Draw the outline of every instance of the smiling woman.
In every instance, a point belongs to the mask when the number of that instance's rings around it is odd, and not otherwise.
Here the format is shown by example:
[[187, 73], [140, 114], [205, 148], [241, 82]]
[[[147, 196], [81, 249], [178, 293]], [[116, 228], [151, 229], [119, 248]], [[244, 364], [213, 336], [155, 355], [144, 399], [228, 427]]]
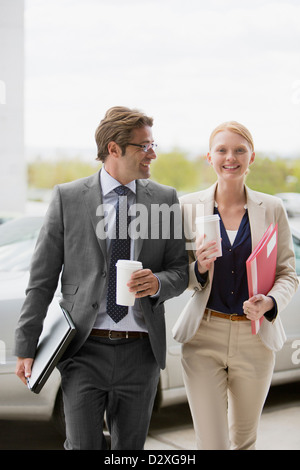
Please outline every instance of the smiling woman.
[[[190, 252], [190, 279], [189, 288], [196, 292], [173, 329], [174, 338], [183, 343], [182, 356], [185, 383], [193, 418], [199, 449], [215, 450], [236, 449], [255, 449], [258, 423], [271, 381], [275, 360], [275, 352], [283, 347], [285, 336], [279, 314], [288, 304], [298, 287], [292, 238], [284, 208], [279, 198], [253, 191], [245, 185], [245, 176], [255, 157], [252, 137], [248, 130], [238, 122], [227, 122], [217, 127], [211, 135], [209, 152], [207, 156], [217, 175], [217, 182], [209, 189], [181, 197], [183, 213], [192, 205], [202, 204], [206, 215], [217, 214], [220, 218], [220, 226], [222, 242], [222, 256], [216, 257], [216, 242], [209, 242], [202, 236], [197, 241], [195, 250]], [[246, 265], [246, 261], [270, 224], [278, 225], [278, 252], [275, 283], [269, 292], [261, 292], [249, 298]], [[251, 334], [251, 319], [264, 321], [258, 335]], [[194, 221], [188, 220], [192, 227]]]
[[213, 132], [210, 138], [210, 151], [207, 155], [207, 159], [214, 169], [218, 178], [218, 184], [216, 192], [216, 202], [218, 206], [218, 210], [221, 215], [227, 230], [237, 231], [245, 212], [246, 196], [244, 188], [244, 180], [250, 166], [253, 162], [255, 157], [253, 141], [250, 132], [242, 125], [234, 121], [230, 121], [219, 125]]
[[218, 176], [219, 176], [218, 169], [223, 171], [224, 174], [238, 174], [243, 178], [247, 173], [249, 165], [253, 162], [255, 157], [253, 140], [249, 131], [242, 125], [236, 122], [232, 121], [219, 125], [213, 132], [210, 138], [210, 151], [207, 156], [208, 161], [212, 164]]

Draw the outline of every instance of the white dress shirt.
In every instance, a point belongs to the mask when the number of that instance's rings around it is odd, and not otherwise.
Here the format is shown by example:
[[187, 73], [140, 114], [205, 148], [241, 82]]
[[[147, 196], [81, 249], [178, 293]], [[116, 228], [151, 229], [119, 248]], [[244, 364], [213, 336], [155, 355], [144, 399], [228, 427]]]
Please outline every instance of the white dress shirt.
[[[119, 331], [140, 331], [147, 332], [147, 329], [143, 314], [140, 308], [138, 299], [136, 300], [134, 306], [129, 307], [127, 315], [122, 320], [117, 323], [116, 324], [106, 312], [106, 295], [104, 295], [101, 302], [94, 328], [101, 329]], [[107, 173], [103, 167], [100, 173], [100, 177], [103, 199], [103, 204], [107, 204], [109, 209], [117, 206], [118, 196], [114, 189], [121, 184]], [[127, 200], [129, 207], [136, 202], [136, 183], [135, 180], [125, 185], [131, 190], [127, 197]], [[107, 232], [113, 231], [115, 223], [115, 210], [111, 210], [111, 214], [107, 217], [108, 223]], [[110, 259], [111, 243], [111, 238], [107, 236], [106, 240], [108, 257], [108, 264]], [[134, 240], [131, 239], [131, 259], [133, 259], [134, 247]]]

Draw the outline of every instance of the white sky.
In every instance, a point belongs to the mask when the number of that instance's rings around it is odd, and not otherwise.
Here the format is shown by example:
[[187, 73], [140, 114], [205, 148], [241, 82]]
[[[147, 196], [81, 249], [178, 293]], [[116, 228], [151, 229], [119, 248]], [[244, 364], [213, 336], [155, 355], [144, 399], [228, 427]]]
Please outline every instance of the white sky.
[[253, 135], [257, 151], [275, 152], [285, 157], [293, 153], [300, 154], [300, 0], [284, 0], [140, 0], [25, 0], [25, 145], [32, 147], [57, 147], [85, 148], [94, 146], [94, 131], [108, 108], [117, 105], [136, 107], [154, 117], [154, 138], [164, 152], [178, 146], [194, 155], [206, 152], [210, 133], [216, 125], [226, 120], [238, 120], [248, 127]]

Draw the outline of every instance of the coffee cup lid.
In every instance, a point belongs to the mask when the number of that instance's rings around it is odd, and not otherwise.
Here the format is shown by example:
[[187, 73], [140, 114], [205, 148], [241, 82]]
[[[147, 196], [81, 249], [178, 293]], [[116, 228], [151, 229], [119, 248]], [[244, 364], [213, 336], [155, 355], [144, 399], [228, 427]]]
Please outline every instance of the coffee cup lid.
[[213, 221], [220, 220], [220, 218], [218, 214], [212, 214], [214, 215], [210, 215], [199, 217], [197, 217], [195, 221], [196, 223], [207, 222]]
[[119, 259], [116, 264], [116, 266], [124, 268], [128, 268], [132, 269], [133, 268], [138, 269], [142, 269], [142, 264], [140, 261], [121, 259]]

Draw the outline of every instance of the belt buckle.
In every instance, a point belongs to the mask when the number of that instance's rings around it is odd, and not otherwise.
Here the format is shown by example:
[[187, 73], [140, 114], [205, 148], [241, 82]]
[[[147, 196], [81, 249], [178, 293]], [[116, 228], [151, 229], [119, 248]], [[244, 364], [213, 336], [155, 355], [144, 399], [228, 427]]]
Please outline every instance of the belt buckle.
[[236, 313], [232, 314], [230, 314], [230, 321], [235, 321], [237, 320], [233, 317], [237, 317], [239, 315]]
[[112, 336], [113, 330], [109, 330], [108, 337], [111, 341], [113, 341], [118, 339], [120, 338], [113, 338]]
[[[112, 333], [114, 332], [118, 333], [118, 331], [110, 330], [109, 329], [108, 337], [111, 341], [115, 341], [116, 340], [122, 339], [122, 336], [114, 338], [112, 337]], [[129, 336], [128, 335], [128, 332], [126, 332], [126, 340]]]

